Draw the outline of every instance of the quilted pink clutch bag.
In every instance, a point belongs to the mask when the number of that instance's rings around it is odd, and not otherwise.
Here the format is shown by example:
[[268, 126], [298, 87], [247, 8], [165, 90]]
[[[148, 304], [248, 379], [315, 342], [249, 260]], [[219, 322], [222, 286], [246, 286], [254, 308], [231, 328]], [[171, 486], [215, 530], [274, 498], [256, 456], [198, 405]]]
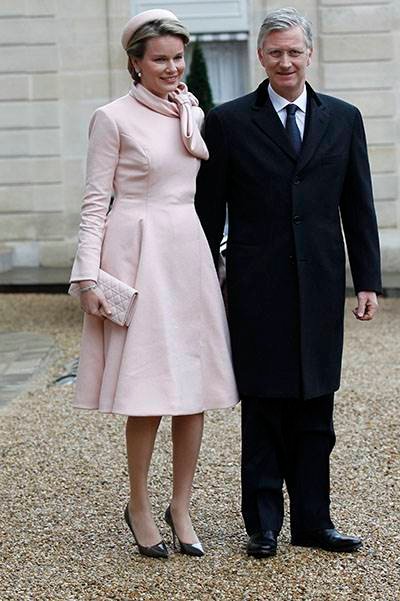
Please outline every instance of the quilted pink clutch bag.
[[[133, 315], [134, 306], [138, 291], [132, 287], [128, 285], [99, 268], [97, 283], [98, 288], [102, 291], [106, 300], [110, 306], [112, 313], [109, 319], [120, 326], [129, 326], [131, 322]], [[72, 283], [69, 288], [68, 292], [71, 296], [80, 297], [79, 283]]]

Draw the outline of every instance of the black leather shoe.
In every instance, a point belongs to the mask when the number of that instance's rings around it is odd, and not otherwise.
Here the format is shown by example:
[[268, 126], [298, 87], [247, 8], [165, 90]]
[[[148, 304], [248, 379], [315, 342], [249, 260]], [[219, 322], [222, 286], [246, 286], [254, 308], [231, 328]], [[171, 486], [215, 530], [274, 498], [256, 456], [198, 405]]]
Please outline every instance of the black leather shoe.
[[266, 531], [262, 532], [256, 533], [249, 537], [247, 544], [247, 555], [260, 559], [270, 557], [276, 555], [277, 543], [277, 536], [276, 532], [272, 531]]
[[291, 544], [297, 546], [320, 548], [327, 551], [336, 552], [354, 552], [362, 546], [362, 542], [360, 538], [347, 536], [340, 534], [336, 529], [332, 528], [333, 529], [320, 529], [301, 532], [295, 535], [292, 535]]

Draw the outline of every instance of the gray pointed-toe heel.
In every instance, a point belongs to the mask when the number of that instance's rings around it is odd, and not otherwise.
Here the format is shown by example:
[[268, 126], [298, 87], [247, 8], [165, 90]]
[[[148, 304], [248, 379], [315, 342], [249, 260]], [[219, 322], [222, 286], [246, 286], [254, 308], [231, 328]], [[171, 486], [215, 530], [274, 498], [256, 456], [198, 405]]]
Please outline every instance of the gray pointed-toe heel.
[[168, 558], [168, 551], [166, 546], [163, 540], [162, 540], [157, 544], [150, 546], [144, 546], [139, 543], [137, 539], [130, 520], [129, 511], [129, 505], [128, 503], [125, 509], [124, 516], [126, 522], [132, 534], [140, 554], [148, 557], [160, 559], [164, 559]]
[[165, 519], [166, 523], [170, 526], [172, 532], [173, 540], [173, 545], [175, 549], [177, 548], [176, 539], [178, 540], [180, 553], [192, 556], [199, 557], [204, 556], [204, 551], [201, 543], [185, 543], [180, 540], [176, 533], [175, 527], [172, 518], [170, 506], [169, 505], [165, 513]]

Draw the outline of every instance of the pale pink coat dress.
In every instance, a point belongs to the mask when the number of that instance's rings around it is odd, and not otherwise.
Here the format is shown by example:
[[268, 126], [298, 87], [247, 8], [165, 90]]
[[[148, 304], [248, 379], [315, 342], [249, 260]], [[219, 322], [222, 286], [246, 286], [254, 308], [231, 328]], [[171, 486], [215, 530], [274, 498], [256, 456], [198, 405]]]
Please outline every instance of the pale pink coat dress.
[[[209, 409], [234, 407], [238, 399], [231, 361], [230, 343], [222, 295], [209, 248], [194, 208], [195, 181], [201, 158], [209, 155], [198, 130], [204, 115], [182, 83], [174, 101], [159, 99], [140, 84], [132, 87], [130, 93], [98, 109], [93, 116], [90, 126], [86, 189], [82, 208], [78, 247], [70, 280], [96, 280], [99, 267], [139, 290], [132, 324], [128, 328], [85, 314], [74, 406], [103, 412], [137, 416], [194, 414]], [[115, 198], [111, 211], [107, 214], [112, 193]]]

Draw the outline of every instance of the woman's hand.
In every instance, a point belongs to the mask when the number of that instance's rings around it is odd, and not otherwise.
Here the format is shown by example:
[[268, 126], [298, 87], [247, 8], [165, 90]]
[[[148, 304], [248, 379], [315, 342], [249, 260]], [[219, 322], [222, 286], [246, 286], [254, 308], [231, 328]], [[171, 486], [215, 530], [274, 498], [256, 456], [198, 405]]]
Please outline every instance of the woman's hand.
[[[95, 288], [81, 292], [80, 297], [80, 304], [83, 311], [88, 314], [91, 315], [104, 318], [110, 317], [112, 313], [110, 308], [101, 290], [97, 286]], [[82, 281], [78, 283], [82, 289], [96, 282]]]

